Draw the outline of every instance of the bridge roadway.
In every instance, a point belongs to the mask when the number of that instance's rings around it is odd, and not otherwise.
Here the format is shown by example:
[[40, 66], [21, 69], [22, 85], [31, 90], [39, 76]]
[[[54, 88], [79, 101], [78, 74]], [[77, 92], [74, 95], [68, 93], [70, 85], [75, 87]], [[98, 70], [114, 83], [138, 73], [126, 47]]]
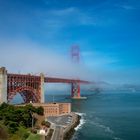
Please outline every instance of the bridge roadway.
[[[80, 83], [87, 84], [91, 82], [83, 80], [75, 79], [62, 78], [48, 77], [44, 77], [44, 82], [51, 83]], [[7, 73], [8, 77], [13, 77], [17, 79], [21, 77], [21, 78], [24, 77], [34, 79], [38, 79], [41, 77], [39, 76], [28, 74], [16, 74], [8, 73], [8, 75]]]
[[90, 82], [82, 80], [73, 79], [69, 79], [57, 78], [49, 77], [45, 77], [44, 80], [44, 82], [53, 83], [82, 83], [85, 84]]

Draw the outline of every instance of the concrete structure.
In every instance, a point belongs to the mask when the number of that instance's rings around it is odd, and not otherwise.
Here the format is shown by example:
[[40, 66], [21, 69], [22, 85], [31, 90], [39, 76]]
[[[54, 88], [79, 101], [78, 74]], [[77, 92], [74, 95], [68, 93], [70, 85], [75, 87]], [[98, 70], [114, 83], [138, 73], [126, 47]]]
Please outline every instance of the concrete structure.
[[6, 67], [1, 67], [0, 70], [0, 103], [6, 102], [7, 104], [7, 72], [5, 68]]
[[45, 103], [47, 104], [33, 103], [35, 104], [31, 104], [36, 107], [42, 106], [44, 109], [44, 113], [45, 117], [52, 116], [57, 116], [71, 113], [71, 103]]
[[41, 103], [44, 103], [45, 102], [44, 95], [44, 74], [42, 73], [40, 75], [41, 79], [41, 83], [40, 87], [41, 85], [40, 90], [41, 90], [40, 93], [41, 99]]

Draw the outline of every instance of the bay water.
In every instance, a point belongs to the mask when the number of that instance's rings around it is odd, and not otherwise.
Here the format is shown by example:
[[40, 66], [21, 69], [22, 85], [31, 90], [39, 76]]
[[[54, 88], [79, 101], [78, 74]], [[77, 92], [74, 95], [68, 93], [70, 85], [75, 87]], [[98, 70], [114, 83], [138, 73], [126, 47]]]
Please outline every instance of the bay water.
[[[101, 92], [97, 94], [85, 93], [85, 96], [87, 96], [87, 100], [73, 100], [69, 98], [69, 91], [67, 92], [63, 92], [53, 91], [51, 92], [47, 92], [45, 95], [45, 101], [48, 102], [70, 102], [72, 105], [72, 111], [79, 113], [82, 117], [80, 125], [75, 129], [76, 131], [71, 140], [140, 140], [140, 92], [129, 92], [131, 91], [123, 92], [119, 91], [113, 92], [111, 91]], [[21, 101], [21, 97], [19, 96], [12, 101], [15, 103], [20, 103]]]
[[76, 131], [74, 135], [71, 140], [140, 140], [140, 92], [133, 93], [131, 92], [113, 92], [109, 91], [91, 95], [85, 100], [72, 100], [66, 95], [59, 95], [55, 94], [53, 98], [52, 95], [46, 95], [46, 101], [48, 102], [55, 98], [55, 102], [71, 102], [72, 104], [72, 111], [77, 112], [82, 116], [81, 123], [76, 129]]

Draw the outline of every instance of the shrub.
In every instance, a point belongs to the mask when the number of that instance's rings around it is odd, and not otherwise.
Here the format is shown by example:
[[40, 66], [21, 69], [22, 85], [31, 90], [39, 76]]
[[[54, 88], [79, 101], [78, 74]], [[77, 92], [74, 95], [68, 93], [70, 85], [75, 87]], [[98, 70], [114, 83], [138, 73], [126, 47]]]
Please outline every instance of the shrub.
[[47, 126], [45, 127], [50, 127], [51, 123], [47, 121], [42, 121], [42, 123], [40, 124]]

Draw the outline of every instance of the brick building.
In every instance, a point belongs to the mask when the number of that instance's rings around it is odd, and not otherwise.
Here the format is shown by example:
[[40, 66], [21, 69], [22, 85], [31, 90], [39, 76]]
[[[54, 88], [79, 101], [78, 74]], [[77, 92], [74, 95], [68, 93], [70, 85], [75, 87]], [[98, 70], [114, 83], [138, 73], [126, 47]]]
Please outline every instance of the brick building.
[[42, 106], [44, 109], [44, 115], [45, 117], [52, 116], [57, 116], [65, 114], [71, 113], [71, 103], [45, 103], [47, 104], [43, 103], [33, 103], [32, 105], [36, 107]]

